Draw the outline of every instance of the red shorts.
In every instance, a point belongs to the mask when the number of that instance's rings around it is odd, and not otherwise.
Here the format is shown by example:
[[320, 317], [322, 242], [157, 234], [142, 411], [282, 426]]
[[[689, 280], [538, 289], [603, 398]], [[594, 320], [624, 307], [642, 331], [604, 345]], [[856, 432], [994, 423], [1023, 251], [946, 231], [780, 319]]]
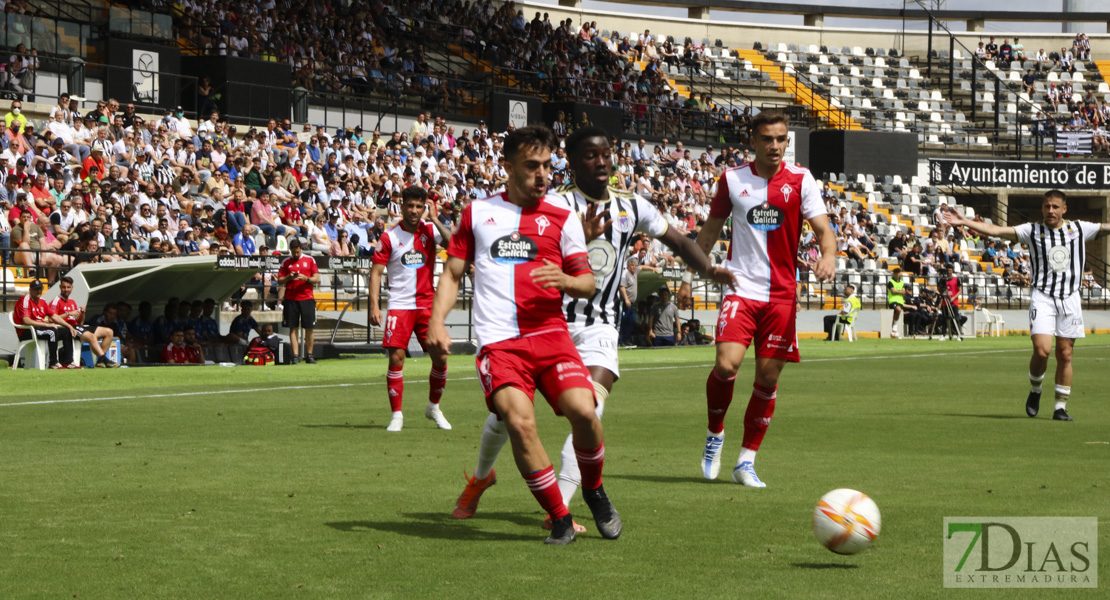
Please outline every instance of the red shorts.
[[418, 343], [426, 352], [426, 341], [431, 311], [430, 307], [425, 309], [393, 310], [388, 310], [385, 321], [385, 330], [382, 343], [383, 347], [407, 349], [411, 334], [416, 333]]
[[716, 342], [737, 342], [747, 347], [756, 340], [756, 357], [780, 359], [790, 362], [800, 362], [796, 332], [796, 304], [761, 302], [734, 295], [724, 297], [719, 314], [716, 333]]
[[538, 388], [557, 415], [561, 415], [557, 402], [560, 394], [569, 389], [584, 388], [593, 392], [593, 383], [568, 332], [564, 330], [559, 330], [526, 337], [510, 339], [484, 346], [476, 359], [476, 365], [488, 410], [496, 414], [492, 401], [493, 392], [507, 385], [519, 389], [534, 401], [534, 393]]

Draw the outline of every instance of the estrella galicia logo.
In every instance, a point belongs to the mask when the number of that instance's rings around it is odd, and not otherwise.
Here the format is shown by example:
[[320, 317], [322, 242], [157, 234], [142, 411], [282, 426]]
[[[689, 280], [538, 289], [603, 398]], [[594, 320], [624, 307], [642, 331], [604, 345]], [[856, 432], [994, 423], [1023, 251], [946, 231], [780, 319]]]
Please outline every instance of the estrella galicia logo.
[[501, 264], [518, 264], [535, 260], [538, 254], [538, 246], [535, 241], [519, 232], [514, 232], [509, 235], [498, 239], [491, 245], [490, 253], [493, 260]]
[[1089, 588], [1098, 586], [1098, 562], [1097, 517], [1033, 517], [957, 518], [945, 517], [944, 522], [944, 587], [1016, 588], [1021, 587], [1049, 588]]
[[747, 221], [753, 228], [763, 231], [771, 231], [780, 227], [784, 221], [784, 214], [782, 210], [777, 207], [772, 205], [764, 201], [761, 205], [752, 208], [746, 215]]
[[401, 262], [402, 266], [412, 269], [417, 269], [423, 266], [426, 261], [426, 257], [424, 253], [415, 250], [411, 250], [401, 255]]

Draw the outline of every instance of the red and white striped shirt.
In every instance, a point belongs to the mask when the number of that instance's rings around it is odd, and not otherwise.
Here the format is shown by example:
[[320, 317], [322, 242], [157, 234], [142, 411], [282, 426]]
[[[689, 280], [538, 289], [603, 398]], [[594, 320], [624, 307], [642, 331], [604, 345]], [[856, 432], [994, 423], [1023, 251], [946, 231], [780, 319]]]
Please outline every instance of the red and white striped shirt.
[[732, 217], [732, 237], [727, 265], [738, 281], [736, 295], [761, 302], [795, 303], [796, 275], [795, 263], [803, 219], [808, 220], [826, 213], [819, 189], [808, 169], [783, 163], [778, 173], [769, 180], [761, 177], [755, 172], [754, 162], [726, 170], [720, 178], [710, 211], [710, 217], [723, 218]]
[[380, 247], [373, 256], [372, 263], [387, 265], [390, 310], [407, 310], [431, 308], [434, 297], [433, 279], [436, 256], [436, 244], [442, 243], [442, 236], [432, 223], [421, 220], [418, 225], [415, 232], [410, 233], [399, 224], [391, 228], [382, 236]]
[[568, 330], [562, 309], [562, 293], [554, 288], [542, 289], [532, 281], [531, 271], [544, 265], [544, 258], [575, 278], [590, 271], [584, 235], [580, 221], [561, 198], [549, 195], [532, 207], [520, 207], [508, 201], [504, 193], [471, 202], [463, 211], [458, 225], [450, 241], [447, 255], [473, 262], [475, 266], [474, 321], [479, 350], [486, 345], [509, 339], [534, 335], [555, 330]]

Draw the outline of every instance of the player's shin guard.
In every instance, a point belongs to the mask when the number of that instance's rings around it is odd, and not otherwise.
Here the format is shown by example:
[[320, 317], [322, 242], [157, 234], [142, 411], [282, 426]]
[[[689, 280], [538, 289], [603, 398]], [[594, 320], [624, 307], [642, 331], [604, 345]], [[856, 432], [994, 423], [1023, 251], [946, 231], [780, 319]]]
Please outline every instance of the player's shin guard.
[[602, 482], [602, 473], [605, 451], [603, 443], [592, 449], [586, 449], [575, 447], [574, 449], [581, 476], [581, 483], [584, 488], [588, 490], [594, 490], [601, 486]]
[[447, 380], [447, 366], [445, 365], [441, 368], [433, 367], [430, 373], [429, 382], [430, 386], [429, 391], [429, 401], [434, 404], [438, 404], [442, 396]]
[[735, 375], [726, 378], [720, 375], [714, 367], [707, 380], [706, 388], [708, 419], [708, 430], [713, 433], [719, 433], [723, 431], [723, 421], [732, 400], [735, 381]]
[[[558, 484], [564, 501], [568, 506], [581, 484], [581, 472], [578, 465], [578, 461], [573, 444], [573, 433], [567, 437], [561, 452], [561, 465]], [[605, 387], [598, 382], [594, 382], [596, 405], [595, 412], [600, 420], [602, 416], [609, 392]]]
[[751, 453], [751, 457], [746, 460], [754, 460], [754, 453], [758, 451], [770, 423], [774, 411], [777, 387], [767, 388], [753, 383], [753, 392], [745, 413], [742, 449]]
[[496, 415], [490, 413], [484, 425], [479, 448], [478, 462], [473, 475], [479, 479], [485, 479], [489, 474], [509, 436], [504, 423], [498, 419]]
[[397, 412], [402, 410], [402, 403], [404, 390], [403, 367], [389, 367], [387, 374], [387, 387], [390, 404], [392, 412]]
[[553, 465], [549, 465], [543, 469], [523, 475], [528, 487], [541, 506], [551, 517], [553, 521], [568, 515], [569, 511], [563, 502], [556, 480]]

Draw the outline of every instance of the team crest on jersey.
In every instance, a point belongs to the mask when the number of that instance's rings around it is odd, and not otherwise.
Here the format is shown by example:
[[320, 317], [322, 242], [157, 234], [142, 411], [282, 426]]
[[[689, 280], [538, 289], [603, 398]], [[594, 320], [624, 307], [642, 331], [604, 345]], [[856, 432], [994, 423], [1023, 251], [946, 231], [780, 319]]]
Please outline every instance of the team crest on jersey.
[[490, 250], [491, 258], [496, 262], [502, 264], [518, 264], [534, 260], [538, 254], [538, 246], [535, 241], [519, 232], [514, 232], [509, 235], [498, 239], [491, 245]]
[[426, 258], [424, 253], [415, 250], [411, 250], [401, 255], [401, 265], [407, 268], [416, 269], [425, 265]]
[[746, 217], [748, 222], [753, 228], [763, 231], [771, 231], [780, 227], [784, 221], [784, 212], [777, 207], [765, 201], [761, 205], [754, 207], [748, 212]]
[[631, 232], [634, 226], [634, 223], [632, 217], [628, 215], [628, 213], [622, 210], [618, 215], [614, 222], [615, 227], [618, 232], [624, 233]]
[[788, 184], [784, 184], [780, 189], [780, 191], [783, 195], [784, 199], [784, 203], [789, 203], [790, 197], [793, 191], [792, 187]]
[[615, 268], [617, 261], [617, 255], [616, 250], [612, 244], [600, 238], [590, 241], [587, 246], [588, 258], [590, 266], [595, 275], [595, 281], [599, 289], [604, 281]]
[[1071, 258], [1069, 249], [1065, 246], [1061, 245], [1057, 245], [1050, 249], [1048, 253], [1048, 257], [1049, 263], [1053, 271], [1057, 273], [1062, 273], [1067, 270]]
[[420, 239], [422, 244], [426, 246], [428, 243], [428, 238], [426, 234], [421, 234]]
[[545, 215], [539, 215], [535, 220], [536, 225], [538, 229], [538, 235], [543, 236], [546, 228], [550, 226], [550, 222]]

